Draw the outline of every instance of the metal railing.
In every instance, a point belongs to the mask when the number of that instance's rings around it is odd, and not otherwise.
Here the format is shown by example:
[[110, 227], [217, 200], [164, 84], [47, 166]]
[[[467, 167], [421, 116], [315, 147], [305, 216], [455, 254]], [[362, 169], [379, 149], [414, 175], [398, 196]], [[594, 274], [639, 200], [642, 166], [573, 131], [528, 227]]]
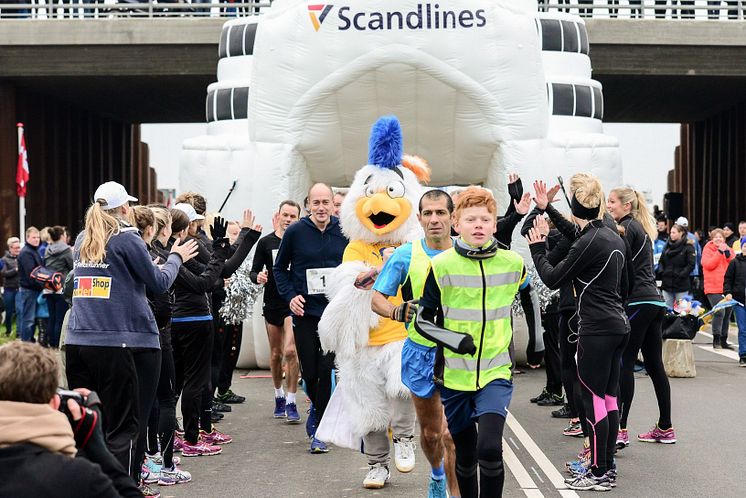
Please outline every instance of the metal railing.
[[[233, 2], [226, 0], [179, 0], [175, 1], [161, 0], [32, 0], [26, 1], [14, 0], [18, 3], [0, 3], [0, 19], [61, 19], [65, 18], [88, 19], [101, 19], [123, 17], [230, 17], [258, 15], [270, 7], [272, 0], [246, 0]], [[696, 20], [744, 20], [744, 0], [549, 0], [539, 0], [539, 11], [563, 11], [589, 18]]]

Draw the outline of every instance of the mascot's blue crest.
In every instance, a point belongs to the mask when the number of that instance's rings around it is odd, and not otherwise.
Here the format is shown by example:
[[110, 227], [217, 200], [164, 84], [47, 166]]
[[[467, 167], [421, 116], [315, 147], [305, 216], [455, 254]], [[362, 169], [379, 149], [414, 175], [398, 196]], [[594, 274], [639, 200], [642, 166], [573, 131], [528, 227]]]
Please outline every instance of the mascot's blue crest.
[[378, 119], [372, 128], [369, 143], [369, 155], [368, 164], [374, 165], [382, 168], [393, 169], [401, 164], [403, 152], [403, 144], [401, 128], [397, 117], [393, 116], [385, 116]]

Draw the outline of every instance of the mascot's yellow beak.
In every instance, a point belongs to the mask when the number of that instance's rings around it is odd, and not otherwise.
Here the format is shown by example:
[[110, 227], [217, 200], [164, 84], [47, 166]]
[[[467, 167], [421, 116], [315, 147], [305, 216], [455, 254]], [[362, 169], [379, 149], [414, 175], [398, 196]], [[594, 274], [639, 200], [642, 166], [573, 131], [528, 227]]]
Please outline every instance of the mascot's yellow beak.
[[360, 221], [368, 230], [377, 235], [382, 235], [392, 232], [398, 228], [409, 218], [412, 208], [408, 200], [404, 197], [392, 198], [384, 191], [380, 191], [369, 197], [362, 197], [356, 203], [356, 213]]

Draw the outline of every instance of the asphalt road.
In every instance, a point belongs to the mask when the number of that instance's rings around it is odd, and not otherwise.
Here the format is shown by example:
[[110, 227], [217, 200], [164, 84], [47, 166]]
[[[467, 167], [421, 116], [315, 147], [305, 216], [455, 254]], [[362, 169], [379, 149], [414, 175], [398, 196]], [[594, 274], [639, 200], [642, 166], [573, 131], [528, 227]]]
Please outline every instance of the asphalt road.
[[[657, 420], [657, 409], [652, 384], [645, 375], [638, 375], [634, 403], [629, 423], [631, 446], [618, 454], [618, 487], [609, 494], [627, 497], [743, 497], [746, 484], [746, 368], [738, 368], [736, 352], [712, 351], [707, 337], [700, 334], [695, 341], [696, 379], [671, 379], [674, 424], [679, 441], [674, 445], [640, 443], [633, 435], [647, 431]], [[234, 405], [234, 409], [218, 427], [235, 438], [220, 456], [184, 459], [181, 466], [193, 474], [193, 483], [161, 488], [163, 497], [271, 497], [280, 496], [341, 497], [358, 496], [425, 497], [429, 473], [427, 461], [419, 449], [417, 467], [409, 475], [393, 471], [390, 484], [378, 491], [364, 490], [361, 484], [367, 470], [364, 456], [351, 450], [334, 448], [326, 455], [310, 455], [303, 425], [290, 426], [272, 418], [273, 392], [269, 378], [240, 379], [237, 371], [233, 391], [248, 397], [244, 405]], [[581, 440], [560, 435], [566, 420], [551, 419], [549, 409], [530, 404], [527, 398], [540, 393], [546, 372], [542, 369], [516, 376], [511, 411], [504, 437], [507, 468], [504, 497], [572, 497], [584, 494], [565, 489], [562, 482], [564, 462], [580, 449]], [[260, 376], [269, 372], [251, 372]]]

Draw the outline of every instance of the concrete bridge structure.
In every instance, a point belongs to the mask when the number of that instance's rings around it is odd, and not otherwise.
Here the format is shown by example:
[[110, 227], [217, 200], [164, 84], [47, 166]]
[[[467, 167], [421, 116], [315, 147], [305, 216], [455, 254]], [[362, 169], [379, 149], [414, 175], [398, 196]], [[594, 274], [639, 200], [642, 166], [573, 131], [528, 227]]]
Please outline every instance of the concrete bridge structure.
[[[181, 17], [136, 19], [0, 20], [0, 208], [5, 213], [0, 238], [14, 232], [17, 215], [14, 179], [16, 148], [15, 122], [25, 122], [33, 169], [28, 196], [28, 224], [53, 221], [79, 227], [86, 196], [102, 178], [120, 179], [144, 199], [156, 200], [156, 177], [147, 164], [147, 146], [139, 141], [139, 124], [151, 122], [197, 122], [205, 120], [206, 87], [214, 81], [224, 18]], [[746, 23], [739, 21], [586, 19], [594, 77], [604, 85], [605, 122], [682, 122], [682, 145], [676, 152], [678, 165], [669, 179], [669, 190], [685, 193], [684, 210], [696, 227], [716, 224], [746, 213], [746, 196], [739, 187], [746, 178], [746, 119], [744, 109], [746, 81]]]

